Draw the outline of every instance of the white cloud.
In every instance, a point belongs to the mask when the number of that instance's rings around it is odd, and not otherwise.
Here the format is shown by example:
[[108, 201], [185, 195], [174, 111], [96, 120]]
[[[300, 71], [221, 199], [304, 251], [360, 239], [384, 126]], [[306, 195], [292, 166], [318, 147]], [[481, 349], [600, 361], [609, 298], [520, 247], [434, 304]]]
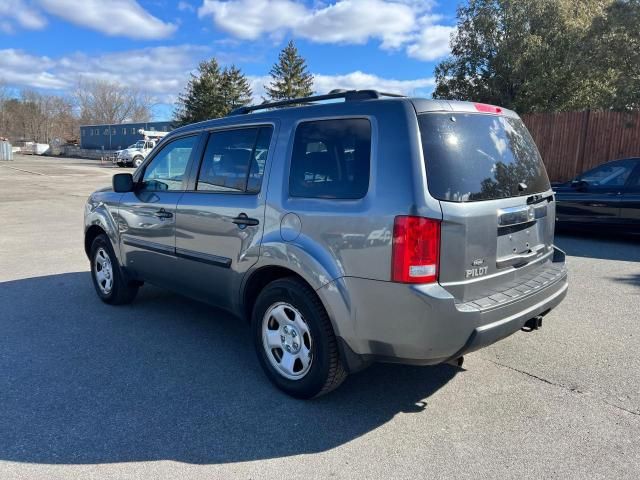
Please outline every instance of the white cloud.
[[[319, 2], [310, 8], [299, 2], [291, 0], [204, 0], [198, 11], [199, 18], [211, 17], [217, 27], [237, 38], [248, 40], [255, 40], [267, 36], [279, 39], [288, 34], [318, 43], [363, 44], [373, 39], [378, 40], [383, 49], [406, 47], [411, 56], [423, 60], [431, 60], [446, 55], [449, 50], [449, 37], [443, 33], [452, 27], [434, 24], [442, 18], [431, 13], [435, 2], [414, 0], [339, 0], [330, 4]], [[430, 53], [421, 53], [426, 47]]]
[[319, 93], [327, 93], [332, 90], [337, 88], [350, 90], [355, 89], [373, 89], [385, 92], [402, 94], [407, 95], [425, 95], [427, 91], [430, 92], [434, 85], [434, 79], [430, 77], [407, 80], [400, 80], [380, 77], [376, 75], [366, 73], [358, 71], [342, 75], [315, 75], [314, 82], [314, 90]]
[[178, 10], [182, 11], [195, 12], [196, 8], [190, 3], [185, 1], [179, 1], [178, 4]]
[[38, 10], [27, 4], [22, 0], [2, 0], [0, 3], [0, 29], [6, 33], [13, 33], [15, 24], [23, 28], [34, 30], [41, 29], [47, 24], [46, 20]]
[[107, 80], [127, 86], [138, 87], [148, 91], [156, 97], [159, 102], [171, 103], [184, 87], [191, 72], [197, 64], [197, 60], [206, 54], [206, 48], [188, 45], [166, 47], [155, 47], [94, 56], [90, 56], [80, 53], [59, 58], [37, 57], [20, 50], [10, 49], [0, 50], [0, 77], [10, 86], [46, 89], [64, 93], [72, 91], [80, 78]]
[[[325, 94], [335, 89], [357, 90], [368, 89], [373, 89], [389, 93], [395, 93], [412, 96], [426, 96], [430, 94], [435, 84], [434, 78], [430, 77], [406, 80], [400, 80], [381, 77], [359, 71], [355, 71], [350, 73], [339, 75], [331, 75], [315, 74], [313, 88], [316, 94]], [[254, 96], [254, 102], [261, 102], [265, 95], [264, 86], [268, 84], [270, 80], [270, 76], [251, 76], [249, 79]]]
[[344, 0], [313, 12], [298, 24], [293, 33], [319, 43], [351, 43], [362, 44], [373, 38], [381, 40], [383, 48], [396, 48], [406, 41], [415, 25], [414, 13], [411, 7], [400, 3], [381, 0]]
[[239, 38], [247, 40], [255, 40], [265, 33], [274, 33], [292, 28], [307, 13], [307, 9], [301, 4], [288, 0], [238, 0], [226, 1], [204, 0], [203, 4], [198, 10], [198, 16], [202, 18], [211, 15], [216, 25], [223, 30]]
[[428, 61], [432, 61], [449, 54], [450, 50], [449, 43], [451, 34], [455, 31], [454, 27], [439, 25], [426, 25], [414, 43], [408, 45], [406, 50], [408, 55], [419, 60]]
[[29, 2], [22, 0], [0, 0], [0, 29], [6, 33], [12, 33], [16, 26], [28, 29], [41, 29], [46, 25], [47, 21], [43, 13], [54, 15], [83, 27], [89, 28], [113, 36], [122, 36], [137, 39], [159, 39], [169, 37], [176, 29], [176, 25], [161, 20], [142, 8], [136, 0], [112, 0], [108, 1], [98, 0], [33, 0]]
[[18, 50], [12, 49], [0, 50], [0, 79], [10, 85], [23, 86], [47, 89], [58, 89], [66, 87], [66, 82], [58, 77], [50, 71], [54, 64], [50, 58], [43, 56], [38, 57], [30, 55]]
[[152, 15], [138, 4], [137, 0], [111, 0], [107, 2], [102, 0], [37, 0], [41, 7], [48, 12], [78, 25], [90, 28], [112, 36], [122, 36], [140, 39], [158, 39], [168, 37], [177, 29], [174, 24], [164, 22]]

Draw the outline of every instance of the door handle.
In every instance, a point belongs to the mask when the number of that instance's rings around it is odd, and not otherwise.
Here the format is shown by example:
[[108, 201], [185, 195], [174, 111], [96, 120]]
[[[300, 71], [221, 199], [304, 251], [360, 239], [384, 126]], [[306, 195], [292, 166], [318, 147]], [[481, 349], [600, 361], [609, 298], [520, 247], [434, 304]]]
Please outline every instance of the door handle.
[[163, 208], [161, 208], [161, 209], [155, 212], [154, 215], [156, 217], [162, 219], [168, 219], [173, 217], [173, 213], [167, 211]]
[[245, 213], [241, 213], [236, 217], [232, 218], [232, 222], [237, 225], [243, 230], [246, 226], [256, 226], [260, 223], [258, 219], [248, 217]]

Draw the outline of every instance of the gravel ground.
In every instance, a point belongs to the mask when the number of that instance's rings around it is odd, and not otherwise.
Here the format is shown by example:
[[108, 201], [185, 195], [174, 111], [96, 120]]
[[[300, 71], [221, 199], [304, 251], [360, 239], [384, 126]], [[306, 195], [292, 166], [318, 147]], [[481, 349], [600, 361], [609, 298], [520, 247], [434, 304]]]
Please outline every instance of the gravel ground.
[[250, 343], [248, 327], [215, 309], [149, 286], [143, 288], [134, 305], [113, 308], [99, 302], [93, 291], [82, 246], [82, 216], [84, 200], [91, 191], [108, 183], [117, 170], [93, 161], [18, 156], [14, 162], [0, 162], [0, 479], [277, 478], [639, 478], [640, 465], [640, 240], [560, 234], [556, 243], [569, 254], [570, 290], [566, 300], [546, 318], [542, 331], [518, 334], [467, 357], [463, 368], [377, 365], [349, 378], [338, 391], [312, 402], [294, 401], [273, 388], [261, 372]]

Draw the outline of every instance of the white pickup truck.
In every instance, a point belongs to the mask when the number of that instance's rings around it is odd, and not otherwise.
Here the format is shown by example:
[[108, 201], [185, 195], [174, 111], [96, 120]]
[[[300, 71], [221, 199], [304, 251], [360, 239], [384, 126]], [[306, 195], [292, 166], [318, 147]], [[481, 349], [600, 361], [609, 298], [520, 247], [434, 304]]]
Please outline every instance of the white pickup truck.
[[146, 157], [156, 145], [168, 132], [147, 131], [141, 130], [138, 132], [143, 135], [144, 139], [140, 140], [123, 150], [118, 151], [112, 162], [120, 167], [133, 167], [138, 168], [143, 162]]

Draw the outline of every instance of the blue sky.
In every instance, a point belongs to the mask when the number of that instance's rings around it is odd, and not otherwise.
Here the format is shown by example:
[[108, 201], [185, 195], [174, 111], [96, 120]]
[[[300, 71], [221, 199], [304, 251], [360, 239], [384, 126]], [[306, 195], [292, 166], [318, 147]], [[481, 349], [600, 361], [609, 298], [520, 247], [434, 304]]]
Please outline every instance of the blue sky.
[[331, 1], [253, 0], [184, 0], [177, 2], [160, 0], [0, 0], [0, 80], [12, 89], [33, 88], [46, 92], [64, 94], [71, 92], [82, 78], [100, 78], [147, 90], [155, 97], [154, 117], [166, 120], [171, 114], [173, 102], [199, 61], [214, 56], [224, 65], [234, 63], [250, 78], [256, 99], [260, 97], [266, 77], [280, 50], [289, 39], [294, 40], [316, 78], [315, 88], [320, 94], [335, 88], [370, 88], [419, 95], [430, 95], [433, 88], [433, 66], [449, 52], [448, 40], [455, 24], [456, 1], [414, 0], [345, 0]]

